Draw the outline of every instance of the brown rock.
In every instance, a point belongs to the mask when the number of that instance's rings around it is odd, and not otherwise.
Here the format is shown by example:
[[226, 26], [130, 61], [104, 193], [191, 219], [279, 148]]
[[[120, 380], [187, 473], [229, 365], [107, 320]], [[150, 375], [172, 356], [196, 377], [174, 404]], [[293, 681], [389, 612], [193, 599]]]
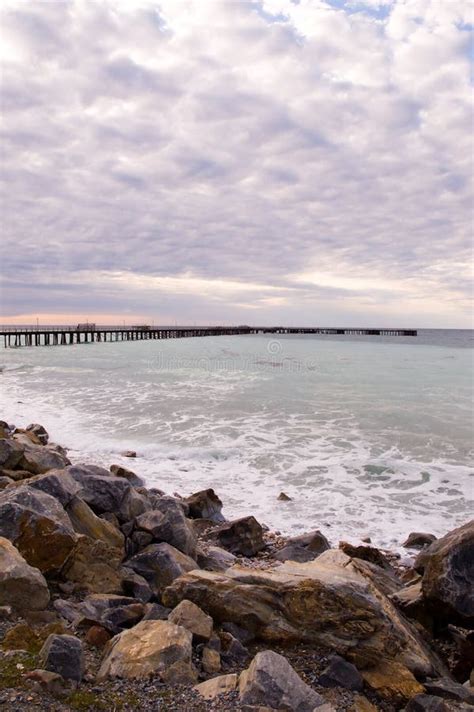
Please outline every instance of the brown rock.
[[7, 469], [15, 469], [23, 457], [24, 447], [12, 439], [0, 438], [0, 467]]
[[422, 548], [431, 545], [437, 538], [433, 535], [428, 533], [416, 532], [411, 532], [405, 541], [402, 546], [406, 548]]
[[415, 695], [424, 693], [424, 688], [404, 665], [393, 661], [385, 661], [378, 666], [361, 672], [364, 680], [369, 687], [382, 697], [389, 700], [396, 700], [399, 702], [405, 702]]
[[313, 642], [330, 648], [361, 668], [385, 658], [395, 660], [424, 675], [442, 667], [420, 639], [415, 629], [399, 614], [394, 606], [364, 573], [356, 568], [351, 560], [341, 552], [327, 551], [314, 561], [303, 564], [287, 562], [272, 570], [264, 571], [235, 566], [228, 570], [226, 574], [196, 570], [182, 576], [166, 589], [162, 596], [164, 605], [171, 606], [186, 598], [197, 604], [217, 622], [234, 622], [265, 641], [292, 644], [299, 642]]
[[42, 474], [54, 469], [61, 469], [71, 464], [68, 458], [64, 455], [51, 448], [47, 445], [31, 445], [27, 447], [26, 446], [18, 466], [24, 470], [28, 471], [33, 474]]
[[192, 633], [194, 642], [203, 642], [207, 641], [211, 638], [213, 630], [213, 619], [205, 613], [196, 605], [188, 600], [182, 600], [168, 616], [168, 621], [184, 627]]
[[75, 546], [77, 538], [66, 513], [59, 503], [51, 496], [39, 491], [29, 488], [26, 484], [0, 491], [0, 535], [5, 537], [13, 543], [28, 563], [46, 574], [59, 571]]
[[90, 645], [97, 648], [102, 648], [110, 641], [111, 637], [110, 633], [106, 629], [101, 626], [94, 625], [90, 627], [87, 632], [85, 638], [86, 642]]
[[225, 518], [222, 514], [222, 509], [223, 503], [216, 494], [213, 489], [206, 489], [193, 494], [185, 499], [189, 509], [189, 517], [193, 519], [198, 518], [209, 520], [215, 523], [225, 522]]
[[121, 477], [127, 480], [132, 486], [137, 487], [144, 487], [144, 481], [137, 475], [132, 471], [120, 465], [112, 464], [109, 469], [111, 473], [117, 477]]
[[352, 558], [357, 558], [374, 564], [380, 567], [389, 569], [392, 568], [390, 563], [386, 556], [377, 548], [370, 546], [359, 546], [353, 545], [347, 542], [340, 542], [339, 547], [346, 555]]
[[40, 424], [34, 423], [26, 426], [25, 432], [34, 434], [34, 435], [40, 444], [46, 445], [49, 439], [49, 435], [46, 429]]
[[215, 675], [220, 672], [221, 668], [221, 659], [219, 651], [208, 646], [204, 646], [202, 653], [202, 667], [205, 673], [209, 675]]
[[263, 530], [261, 526], [253, 516], [249, 516], [226, 523], [222, 525], [215, 530], [214, 535], [221, 546], [235, 554], [241, 554], [245, 556], [253, 556], [265, 547], [265, 543], [263, 537]]
[[187, 667], [179, 670], [179, 676], [182, 681], [185, 668], [188, 674], [188, 682], [194, 681], [196, 674], [192, 666], [191, 659], [192, 652], [191, 633], [182, 627], [163, 621], [143, 621], [130, 629], [116, 636], [109, 642], [98, 676], [100, 680], [108, 677], [139, 678], [158, 673], [162, 676], [174, 665], [182, 662]]
[[39, 570], [29, 565], [9, 540], [0, 536], [0, 605], [10, 605], [20, 609], [31, 609], [40, 610], [46, 608], [49, 602], [50, 598], [47, 582]]
[[206, 681], [195, 686], [194, 689], [200, 696], [207, 700], [212, 700], [223, 694], [234, 691], [237, 687], [238, 681], [238, 674], [228, 674], [219, 676]]
[[85, 535], [90, 538], [100, 540], [112, 547], [123, 551], [124, 547], [124, 537], [121, 531], [111, 523], [100, 517], [96, 516], [90, 507], [82, 500], [75, 495], [68, 505], [66, 509], [74, 529], [77, 533]]
[[120, 572], [122, 557], [122, 552], [100, 540], [95, 540], [83, 535], [78, 535], [77, 543], [62, 572], [64, 578], [68, 581], [74, 582], [82, 590], [92, 593], [120, 593], [122, 589], [122, 580]]

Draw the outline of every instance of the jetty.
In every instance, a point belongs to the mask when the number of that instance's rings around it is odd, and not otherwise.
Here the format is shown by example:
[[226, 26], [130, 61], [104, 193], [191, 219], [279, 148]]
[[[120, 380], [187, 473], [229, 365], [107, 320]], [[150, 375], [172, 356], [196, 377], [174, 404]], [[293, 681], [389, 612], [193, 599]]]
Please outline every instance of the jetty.
[[382, 336], [417, 336], [417, 329], [369, 328], [288, 327], [280, 326], [212, 326], [190, 327], [186, 326], [164, 327], [146, 325], [128, 326], [102, 326], [94, 324], [83, 323], [76, 326], [45, 326], [23, 327], [16, 326], [0, 327], [0, 335], [3, 339], [5, 348], [41, 346], [71, 345], [89, 343], [185, 338], [212, 336], [264, 334], [274, 335], [285, 334], [353, 335]]

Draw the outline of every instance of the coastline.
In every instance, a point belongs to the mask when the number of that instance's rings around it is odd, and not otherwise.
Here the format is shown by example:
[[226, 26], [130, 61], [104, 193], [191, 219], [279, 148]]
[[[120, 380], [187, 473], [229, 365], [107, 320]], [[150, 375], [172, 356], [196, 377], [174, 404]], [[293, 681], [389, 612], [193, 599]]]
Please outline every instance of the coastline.
[[[472, 636], [474, 613], [468, 591], [473, 586], [474, 522], [438, 538], [420, 533], [405, 550], [411, 557], [378, 548], [368, 541], [358, 546], [328, 538], [318, 529], [296, 538], [265, 530], [250, 511], [239, 520], [226, 519], [225, 494], [208, 489], [183, 498], [145, 487], [139, 473], [140, 459], [126, 454], [108, 470], [89, 464], [71, 463], [64, 448], [51, 443], [46, 429], [38, 425], [13, 428], [3, 421], [0, 425], [1, 486], [0, 495], [0, 638], [0, 708], [64, 710], [76, 709], [171, 710], [294, 710], [298, 712], [425, 710], [428, 696], [438, 699], [440, 712], [472, 709], [474, 697], [466, 665], [474, 663]], [[262, 680], [274, 680], [267, 690]], [[55, 647], [65, 645], [55, 657]]]

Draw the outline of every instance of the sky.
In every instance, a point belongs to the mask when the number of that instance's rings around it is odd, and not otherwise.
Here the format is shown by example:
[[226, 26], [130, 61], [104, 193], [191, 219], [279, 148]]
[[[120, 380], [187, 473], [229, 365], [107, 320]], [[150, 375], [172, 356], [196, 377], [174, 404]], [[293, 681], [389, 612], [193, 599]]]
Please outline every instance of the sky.
[[471, 327], [473, 234], [472, 213], [472, 4], [467, 0], [263, 0], [255, 3], [220, 0], [115, 0], [33, 1], [3, 0], [1, 14], [1, 246], [0, 322], [72, 323], [86, 319], [100, 323], [235, 324], [330, 326]]

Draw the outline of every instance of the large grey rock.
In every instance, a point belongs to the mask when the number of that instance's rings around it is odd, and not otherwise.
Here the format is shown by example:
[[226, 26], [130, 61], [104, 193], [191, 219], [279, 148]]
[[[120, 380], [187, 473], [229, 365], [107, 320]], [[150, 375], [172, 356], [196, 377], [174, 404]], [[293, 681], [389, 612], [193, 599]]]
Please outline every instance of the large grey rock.
[[40, 442], [44, 445], [48, 444], [49, 439], [49, 435], [46, 429], [40, 424], [34, 423], [30, 424], [26, 427], [26, 431], [33, 433]]
[[226, 570], [236, 563], [237, 559], [235, 555], [219, 547], [211, 546], [206, 550], [208, 551], [198, 553], [197, 560], [200, 568], [212, 571], [224, 571]]
[[300, 562], [305, 562], [313, 560], [322, 553], [330, 548], [330, 544], [324, 535], [318, 529], [305, 534], [288, 539], [286, 545], [274, 555], [276, 559], [282, 561], [290, 560]]
[[123, 551], [110, 545], [99, 539], [93, 539], [84, 535], [77, 535], [77, 543], [62, 570], [62, 575], [65, 580], [74, 583], [76, 589], [93, 593], [119, 593], [122, 589], [121, 565], [123, 556]]
[[196, 537], [185, 516], [181, 503], [177, 500], [171, 497], [161, 497], [154, 501], [154, 511], [147, 512], [136, 518], [135, 522], [135, 526], [139, 529], [151, 535], [155, 541], [167, 542], [184, 553], [194, 558], [196, 554]]
[[8, 438], [0, 438], [0, 467], [7, 469], [13, 469], [19, 464], [22, 458], [24, 450], [24, 447], [12, 439]]
[[137, 487], [143, 487], [144, 481], [135, 473], [127, 468], [120, 465], [112, 464], [109, 469], [113, 476], [125, 478], [132, 486]]
[[91, 508], [82, 500], [78, 497], [74, 496], [66, 508], [68, 514], [75, 531], [79, 534], [85, 535], [91, 538], [100, 540], [113, 547], [122, 551], [124, 550], [124, 536], [120, 530], [110, 522], [94, 514]]
[[434, 616], [445, 622], [450, 622], [474, 629], [474, 519], [465, 525], [454, 530], [437, 540], [421, 553], [416, 561], [423, 569], [422, 590], [423, 596]]
[[195, 493], [185, 499], [189, 509], [189, 518], [202, 518], [217, 523], [225, 522], [225, 518], [222, 514], [222, 509], [223, 503], [216, 494], [213, 489], [207, 489]]
[[41, 474], [53, 469], [60, 469], [70, 465], [70, 461], [67, 456], [59, 452], [47, 445], [32, 445], [25, 448], [21, 459], [18, 464], [20, 468], [28, 471], [34, 474]]
[[406, 548], [410, 548], [421, 549], [432, 544], [437, 538], [432, 534], [420, 532], [411, 532], [406, 539], [402, 545], [402, 546]]
[[355, 666], [339, 656], [335, 655], [329, 659], [328, 664], [318, 679], [318, 683], [324, 687], [341, 687], [355, 691], [361, 691], [363, 688], [363, 678]]
[[136, 678], [147, 677], [152, 674], [158, 674], [166, 681], [172, 682], [179, 681], [195, 682], [197, 677], [191, 661], [192, 652], [191, 633], [185, 629], [168, 622], [148, 620], [144, 621], [114, 637], [107, 646], [103, 661], [97, 678], [102, 679], [110, 677], [129, 678]]
[[127, 560], [126, 567], [133, 570], [147, 581], [155, 595], [160, 596], [163, 590], [177, 578], [183, 574], [196, 568], [197, 566], [196, 562], [191, 558], [167, 543], [161, 543], [159, 544], [152, 544], [131, 558]]
[[47, 670], [60, 674], [64, 678], [81, 682], [84, 671], [84, 655], [81, 641], [76, 637], [69, 635], [64, 635], [52, 634], [46, 640], [39, 654], [39, 660], [40, 666]]
[[60, 504], [65, 508], [70, 503], [80, 490], [80, 487], [64, 468], [60, 470], [52, 470], [44, 474], [33, 476], [28, 481], [28, 486], [41, 491], [57, 499]]
[[226, 549], [235, 554], [239, 554], [250, 557], [254, 555], [264, 548], [265, 544], [263, 537], [263, 528], [253, 516], [248, 516], [224, 524], [220, 526], [215, 530], [214, 535], [221, 546]]
[[60, 570], [76, 545], [77, 538], [67, 514], [56, 499], [45, 493], [31, 488], [26, 484], [0, 491], [0, 535], [5, 537], [11, 541], [30, 565], [39, 569], [43, 573], [52, 573]]
[[325, 700], [304, 682], [284, 657], [272, 651], [268, 650], [257, 654], [251, 663], [248, 669], [242, 672], [239, 682], [239, 693], [241, 704], [260, 705], [290, 712], [310, 712], [324, 704]]
[[38, 569], [29, 565], [8, 539], [0, 537], [0, 606], [12, 606], [19, 609], [42, 610], [46, 608], [50, 600], [50, 596], [46, 580]]
[[131, 488], [130, 484], [125, 479], [112, 476], [110, 472], [100, 467], [80, 465], [75, 465], [67, 468], [67, 472], [77, 484], [79, 488], [76, 494], [89, 505], [96, 514], [101, 514], [107, 512], [112, 512], [117, 514], [120, 511], [123, 500]]
[[474, 706], [474, 691], [465, 686], [455, 682], [447, 677], [433, 680], [424, 681], [424, 686], [427, 693], [433, 695], [447, 699], [466, 703]]
[[404, 710], [404, 712], [472, 712], [472, 706], [468, 704], [450, 701], [431, 695], [423, 694], [419, 694], [411, 698]]

